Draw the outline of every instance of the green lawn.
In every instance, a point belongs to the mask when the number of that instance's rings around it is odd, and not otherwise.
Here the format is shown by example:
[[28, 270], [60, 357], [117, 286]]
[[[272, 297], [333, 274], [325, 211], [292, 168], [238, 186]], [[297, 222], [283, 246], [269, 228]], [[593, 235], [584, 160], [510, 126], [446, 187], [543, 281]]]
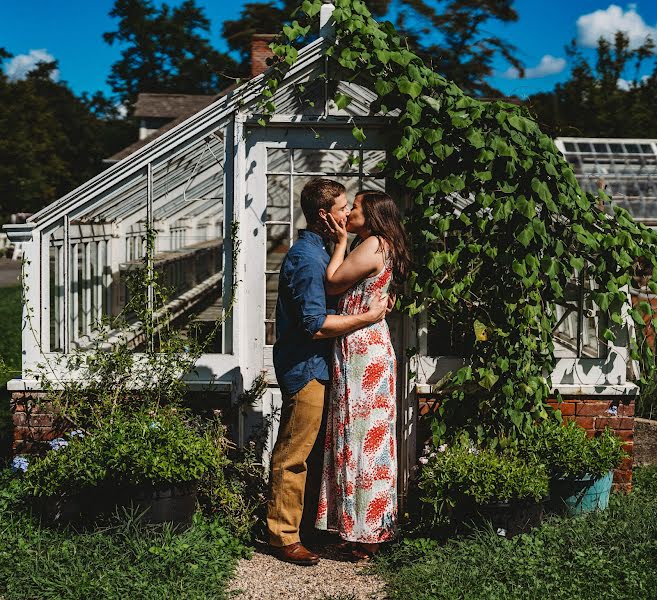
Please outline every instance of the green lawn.
[[20, 375], [21, 357], [21, 286], [0, 287], [0, 435], [0, 459], [6, 455], [11, 443], [11, 419], [9, 411], [9, 395], [6, 389], [6, 384], [9, 379]]
[[13, 372], [0, 373], [0, 386], [4, 387], [7, 380], [20, 374], [21, 354], [21, 289], [18, 285], [13, 287], [0, 288], [0, 355], [7, 365]]
[[406, 539], [392, 548], [374, 566], [389, 582], [389, 592], [392, 599], [437, 600], [447, 599], [488, 600], [528, 600], [532, 599], [569, 600], [589, 599], [594, 600], [654, 600], [657, 596], [657, 469], [651, 468], [638, 473], [636, 490], [628, 496], [614, 494], [608, 511], [572, 519], [552, 519], [533, 532], [508, 540], [491, 532], [478, 532], [471, 538], [452, 540], [445, 544], [422, 538]]
[[220, 521], [197, 515], [193, 526], [184, 533], [176, 534], [169, 528], [140, 526], [134, 516], [117, 517], [115, 525], [98, 530], [81, 533], [44, 527], [26, 511], [15, 503], [15, 480], [4, 470], [0, 475], [0, 597], [4, 600], [54, 600], [121, 599], [160, 600], [164, 598], [189, 599], [226, 599], [226, 583], [232, 575], [238, 559], [250, 553]]

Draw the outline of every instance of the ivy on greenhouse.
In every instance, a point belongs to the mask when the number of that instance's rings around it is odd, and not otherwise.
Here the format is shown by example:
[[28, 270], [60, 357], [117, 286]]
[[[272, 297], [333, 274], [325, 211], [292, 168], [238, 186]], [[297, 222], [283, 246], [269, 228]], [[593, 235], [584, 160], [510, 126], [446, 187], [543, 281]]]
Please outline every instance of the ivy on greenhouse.
[[[616, 206], [610, 215], [601, 205], [609, 200], [601, 190], [597, 197], [582, 191], [572, 170], [548, 135], [543, 134], [526, 109], [501, 101], [485, 102], [468, 97], [454, 84], [431, 70], [404, 42], [389, 22], [377, 23], [361, 0], [337, 0], [334, 11], [336, 43], [326, 48], [337, 78], [365, 83], [379, 95], [372, 112], [389, 117], [396, 126], [394, 141], [388, 149], [386, 173], [411, 199], [405, 223], [414, 247], [415, 267], [400, 305], [411, 316], [426, 310], [430, 325], [448, 323], [450, 332], [461, 332], [466, 365], [441, 382], [442, 399], [434, 429], [435, 438], [464, 429], [493, 444], [501, 436], [525, 433], [535, 422], [549, 418], [550, 375], [555, 365], [553, 331], [557, 323], [556, 303], [564, 303], [567, 283], [578, 278], [596, 281], [591, 297], [611, 326], [602, 335], [609, 342], [624, 324], [623, 311], [628, 309], [638, 328], [644, 327], [644, 316], [653, 314], [647, 301], [628, 308], [627, 286], [632, 284], [638, 262], [654, 268], [657, 235]], [[297, 12], [295, 20], [272, 46], [276, 58], [262, 105], [265, 116], [275, 112], [274, 95], [287, 70], [297, 61], [297, 48], [308, 41], [323, 2], [306, 0]], [[639, 350], [650, 364], [654, 363], [648, 344], [633, 348], [633, 358], [639, 358]], [[362, 143], [367, 135], [354, 116], [353, 136]], [[345, 108], [352, 99], [341, 93], [332, 97], [338, 107]], [[649, 290], [657, 294], [657, 284], [649, 282]]]

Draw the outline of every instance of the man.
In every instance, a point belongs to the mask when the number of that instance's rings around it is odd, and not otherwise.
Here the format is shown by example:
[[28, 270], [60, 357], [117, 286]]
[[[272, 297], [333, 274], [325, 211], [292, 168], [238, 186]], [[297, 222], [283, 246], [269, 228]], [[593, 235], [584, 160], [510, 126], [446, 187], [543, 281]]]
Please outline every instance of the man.
[[[335, 315], [328, 306], [324, 288], [325, 273], [330, 257], [325, 245], [331, 240], [326, 220], [329, 213], [339, 223], [346, 223], [349, 210], [344, 186], [334, 181], [316, 178], [306, 184], [301, 193], [301, 205], [308, 228], [299, 232], [299, 238], [285, 257], [280, 272], [276, 317], [277, 340], [274, 346], [274, 363], [277, 379], [283, 394], [283, 401], [278, 436], [272, 455], [271, 472], [271, 490], [267, 519], [270, 541], [275, 554], [282, 560], [301, 565], [316, 565], [320, 558], [301, 544], [299, 532], [302, 521], [309, 455], [322, 452], [323, 444], [321, 439], [313, 450], [322, 422], [325, 393], [329, 379], [329, 369], [333, 338], [346, 334], [379, 321], [385, 317], [389, 299], [379, 296], [374, 297], [366, 313], [359, 315]], [[307, 510], [315, 512], [317, 507], [310, 505]], [[317, 463], [321, 466], [321, 454]]]

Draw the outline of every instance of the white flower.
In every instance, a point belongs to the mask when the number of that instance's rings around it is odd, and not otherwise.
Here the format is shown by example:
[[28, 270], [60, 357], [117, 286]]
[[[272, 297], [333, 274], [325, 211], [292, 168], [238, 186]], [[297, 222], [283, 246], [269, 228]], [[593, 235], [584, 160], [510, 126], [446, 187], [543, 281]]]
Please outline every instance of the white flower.
[[428, 462], [428, 458], [423, 456], [418, 459], [419, 461], [422, 465], [426, 465]]
[[82, 430], [78, 429], [69, 432], [69, 437], [79, 437], [81, 438], [85, 436], [85, 432]]
[[423, 455], [425, 455], [425, 456], [429, 454], [431, 450], [431, 448], [429, 445], [425, 445], [423, 451]]
[[429, 458], [433, 458], [437, 455], [436, 454], [435, 452], [432, 452], [429, 454]]
[[446, 451], [447, 449], [447, 444], [445, 443], [438, 447], [438, 451], [441, 452], [441, 453]]

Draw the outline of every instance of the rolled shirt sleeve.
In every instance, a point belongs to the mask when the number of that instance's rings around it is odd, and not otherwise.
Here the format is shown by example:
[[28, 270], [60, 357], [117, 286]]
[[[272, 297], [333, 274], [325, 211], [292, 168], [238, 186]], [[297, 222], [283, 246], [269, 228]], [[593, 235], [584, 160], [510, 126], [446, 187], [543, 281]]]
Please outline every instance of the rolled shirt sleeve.
[[312, 262], [305, 256], [300, 258], [295, 267], [290, 271], [289, 288], [293, 299], [299, 308], [302, 327], [306, 334], [310, 337], [314, 336], [322, 327], [327, 315], [326, 299], [324, 285], [325, 272], [322, 265], [316, 261]]

